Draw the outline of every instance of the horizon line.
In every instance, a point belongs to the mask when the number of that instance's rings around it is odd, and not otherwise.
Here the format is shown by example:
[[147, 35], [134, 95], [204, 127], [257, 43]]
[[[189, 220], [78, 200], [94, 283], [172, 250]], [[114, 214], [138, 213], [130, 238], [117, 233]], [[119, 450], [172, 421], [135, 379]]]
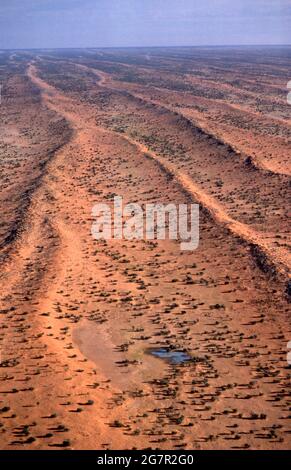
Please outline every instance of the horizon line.
[[172, 45], [164, 46], [166, 45], [138, 46], [68, 46], [60, 47], [62, 46], [50, 47], [36, 47], [20, 48], [16, 47], [4, 48], [0, 48], [0, 51], [21, 51], [44, 50], [82, 50], [91, 49], [95, 50], [106, 49], [144, 49], [175, 48], [223, 48], [246, 47], [291, 47], [291, 43], [287, 44], [282, 44], [215, 44], [209, 45], [205, 44], [201, 45]]

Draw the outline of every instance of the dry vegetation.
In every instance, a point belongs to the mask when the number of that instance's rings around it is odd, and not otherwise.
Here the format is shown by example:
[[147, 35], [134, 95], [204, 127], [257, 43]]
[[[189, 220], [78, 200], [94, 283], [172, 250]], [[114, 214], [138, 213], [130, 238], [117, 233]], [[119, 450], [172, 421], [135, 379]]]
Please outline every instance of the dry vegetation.
[[[6, 449], [131, 449], [135, 448], [234, 449], [287, 449], [290, 445], [290, 368], [285, 357], [290, 336], [289, 297], [290, 243], [288, 221], [288, 192], [290, 188], [290, 108], [286, 103], [286, 84], [290, 75], [290, 49], [173, 49], [0, 53], [0, 79], [2, 86], [0, 141], [1, 174], [0, 257], [1, 261], [0, 334], [0, 447]], [[121, 240], [95, 241], [91, 238], [92, 208], [96, 202], [111, 201], [114, 194], [122, 196], [126, 202], [199, 202], [201, 206], [200, 247], [194, 252], [181, 252], [179, 243], [172, 241]], [[177, 365], [150, 354], [155, 348], [185, 352], [190, 359]]]

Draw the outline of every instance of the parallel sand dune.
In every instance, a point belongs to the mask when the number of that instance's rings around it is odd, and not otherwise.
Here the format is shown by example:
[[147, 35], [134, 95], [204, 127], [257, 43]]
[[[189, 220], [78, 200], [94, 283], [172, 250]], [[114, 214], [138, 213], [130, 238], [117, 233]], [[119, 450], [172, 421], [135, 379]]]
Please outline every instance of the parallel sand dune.
[[[288, 80], [290, 48], [281, 51], [170, 49], [143, 51], [72, 51], [2, 54], [0, 72], [4, 84], [1, 107], [1, 220], [0, 233], [1, 279], [0, 446], [4, 449], [142, 449], [290, 449], [290, 368], [287, 362], [287, 344], [290, 339], [289, 294], [290, 243], [288, 218], [290, 131], [290, 113], [283, 90]], [[193, 252], [181, 252], [178, 241], [116, 240], [94, 240], [91, 235], [92, 207], [98, 202], [111, 202], [114, 195], [122, 196], [125, 202], [200, 203], [200, 246]], [[184, 351], [188, 360], [176, 364], [152, 354], [151, 350]]]

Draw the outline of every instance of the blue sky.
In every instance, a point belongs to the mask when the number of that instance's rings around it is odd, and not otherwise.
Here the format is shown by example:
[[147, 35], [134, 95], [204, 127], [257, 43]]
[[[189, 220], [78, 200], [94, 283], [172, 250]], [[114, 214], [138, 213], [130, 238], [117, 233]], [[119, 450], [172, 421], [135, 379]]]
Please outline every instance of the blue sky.
[[0, 48], [38, 48], [73, 47], [152, 46], [265, 44], [291, 44], [291, 0], [124, 0], [0, 0]]

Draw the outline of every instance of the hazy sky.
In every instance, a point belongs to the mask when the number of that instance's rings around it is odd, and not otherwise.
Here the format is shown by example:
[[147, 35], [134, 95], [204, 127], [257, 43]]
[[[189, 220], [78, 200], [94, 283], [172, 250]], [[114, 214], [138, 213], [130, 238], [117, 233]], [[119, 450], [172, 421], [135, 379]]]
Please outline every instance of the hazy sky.
[[0, 0], [0, 48], [38, 48], [73, 47], [144, 46], [193, 45], [277, 44], [291, 44], [291, 0], [87, 0]]

